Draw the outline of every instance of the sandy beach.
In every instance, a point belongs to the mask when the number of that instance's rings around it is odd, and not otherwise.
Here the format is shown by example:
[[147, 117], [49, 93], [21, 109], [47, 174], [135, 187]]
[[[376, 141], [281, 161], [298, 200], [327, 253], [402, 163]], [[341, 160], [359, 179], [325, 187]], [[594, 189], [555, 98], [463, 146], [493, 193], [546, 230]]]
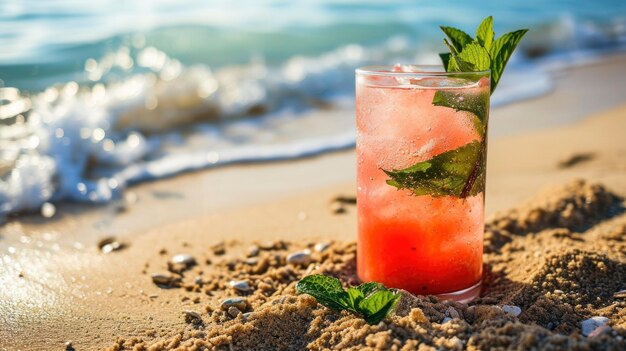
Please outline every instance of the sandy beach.
[[[294, 161], [230, 166], [187, 174], [131, 187], [123, 201], [95, 209], [75, 204], [59, 206], [57, 215], [49, 221], [34, 215], [14, 219], [0, 227], [0, 350], [198, 349], [202, 346], [218, 349], [264, 349], [339, 348], [417, 349], [419, 343], [434, 348], [482, 350], [491, 347], [625, 349], [626, 326], [624, 291], [626, 287], [626, 216], [623, 210], [626, 193], [626, 82], [626, 55], [615, 55], [599, 61], [560, 72], [554, 92], [539, 98], [492, 109], [487, 180], [486, 274], [483, 295], [472, 307], [405, 294], [396, 315], [383, 325], [367, 326], [347, 314], [326, 310], [307, 297], [295, 297], [294, 284], [304, 273], [327, 272], [354, 280], [355, 207], [347, 200], [340, 214], [329, 208], [333, 199], [354, 197], [355, 152], [347, 150]], [[154, 285], [151, 273], [169, 274], [167, 262], [173, 255], [182, 253], [191, 255], [197, 263], [171, 289]], [[286, 254], [324, 243], [333, 243], [326, 249], [313, 252], [311, 267], [285, 264]], [[607, 316], [609, 326], [593, 337], [583, 336], [581, 321], [594, 316]], [[249, 299], [239, 312], [253, 312], [250, 316], [219, 307], [222, 299], [240, 294]], [[124, 246], [119, 250], [103, 255], [97, 241], [113, 236]], [[228, 280], [245, 278], [251, 282], [255, 291], [241, 294], [229, 287]], [[507, 312], [503, 305], [521, 307], [521, 314]], [[564, 116], [574, 114], [576, 122], [563, 125]], [[252, 245], [260, 246], [258, 256], [248, 253]], [[202, 323], [193, 315], [182, 311], [198, 312]], [[251, 257], [257, 257], [257, 262], [245, 263]], [[270, 328], [279, 336], [271, 337]], [[216, 244], [223, 242], [224, 252]]]

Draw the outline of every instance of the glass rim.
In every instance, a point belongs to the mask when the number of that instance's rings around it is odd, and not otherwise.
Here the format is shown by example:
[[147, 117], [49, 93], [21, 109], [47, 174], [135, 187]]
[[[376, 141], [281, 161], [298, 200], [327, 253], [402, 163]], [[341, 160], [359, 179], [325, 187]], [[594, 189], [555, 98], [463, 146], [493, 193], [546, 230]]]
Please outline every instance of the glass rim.
[[426, 77], [449, 77], [462, 76], [467, 77], [467, 75], [479, 76], [490, 75], [492, 70], [474, 71], [450, 72], [446, 72], [442, 65], [422, 65], [412, 64], [403, 66], [409, 66], [415, 69], [417, 69], [410, 72], [394, 72], [392, 71], [396, 65], [379, 65], [365, 66], [355, 69], [355, 73], [359, 75], [374, 76], [403, 77], [423, 78]]

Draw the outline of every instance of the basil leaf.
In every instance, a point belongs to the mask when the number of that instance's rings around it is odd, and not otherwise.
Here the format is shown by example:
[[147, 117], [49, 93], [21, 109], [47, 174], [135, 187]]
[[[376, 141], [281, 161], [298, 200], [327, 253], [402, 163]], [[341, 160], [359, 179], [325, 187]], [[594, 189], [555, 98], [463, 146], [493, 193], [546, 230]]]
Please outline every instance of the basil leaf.
[[399, 189], [407, 189], [417, 196], [430, 195], [434, 197], [445, 196], [452, 196], [463, 197], [477, 194], [484, 191], [484, 147], [482, 142], [474, 141], [456, 149], [442, 153], [426, 161], [419, 162], [407, 168], [399, 170], [382, 170], [391, 178], [386, 183]]

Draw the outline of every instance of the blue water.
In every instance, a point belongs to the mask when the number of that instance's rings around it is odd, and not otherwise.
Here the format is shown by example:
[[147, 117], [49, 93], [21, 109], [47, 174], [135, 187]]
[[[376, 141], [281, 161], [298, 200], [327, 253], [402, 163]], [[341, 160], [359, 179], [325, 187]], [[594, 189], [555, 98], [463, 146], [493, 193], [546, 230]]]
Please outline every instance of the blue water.
[[175, 1], [134, 0], [130, 1], [96, 0], [90, 2], [61, 0], [56, 1], [20, 0], [0, 3], [0, 76], [6, 86], [14, 86], [23, 89], [42, 89], [52, 82], [84, 79], [83, 69], [86, 59], [101, 57], [121, 46], [145, 41], [145, 45], [154, 46], [186, 65], [200, 63], [214, 67], [246, 63], [253, 59], [262, 59], [269, 64], [278, 64], [295, 55], [315, 56], [346, 44], [375, 45], [395, 35], [408, 37], [411, 50], [443, 50], [438, 25], [447, 24], [470, 30], [486, 15], [494, 15], [496, 33], [522, 28], [533, 28], [525, 42], [551, 50], [558, 50], [609, 44], [626, 31], [626, 2], [621, 0], [575, 1], [571, 0], [483, 1], [327, 1], [260, 1], [256, 0], [230, 1], [185, 0]]
[[183, 171], [235, 162], [297, 157], [354, 145], [353, 118], [353, 70], [365, 64], [438, 63], [437, 53], [444, 50], [438, 25], [451, 25], [470, 31], [487, 15], [494, 15], [496, 34], [521, 28], [530, 28], [492, 101], [495, 106], [549, 91], [553, 87], [544, 63], [570, 64], [573, 58], [588, 57], [626, 48], [626, 0], [583, 1], [545, 0], [508, 1], [272, 1], [142, 0], [124, 1], [17, 0], [0, 2], [0, 214], [37, 210], [46, 202], [77, 201], [101, 203], [116, 199], [127, 185], [141, 180], [169, 176]]

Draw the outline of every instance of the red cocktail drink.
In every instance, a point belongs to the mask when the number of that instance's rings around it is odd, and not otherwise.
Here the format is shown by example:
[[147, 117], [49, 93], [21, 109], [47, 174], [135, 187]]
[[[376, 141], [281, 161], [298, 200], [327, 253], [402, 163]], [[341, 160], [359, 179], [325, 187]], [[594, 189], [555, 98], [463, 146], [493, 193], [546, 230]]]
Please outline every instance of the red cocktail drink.
[[445, 73], [441, 67], [425, 66], [401, 67], [368, 67], [357, 70], [356, 90], [357, 136], [358, 274], [361, 280], [381, 282], [389, 287], [401, 288], [417, 294], [434, 294], [467, 302], [479, 294], [482, 270], [484, 215], [484, 194], [487, 118], [489, 106], [490, 82], [489, 72]]

